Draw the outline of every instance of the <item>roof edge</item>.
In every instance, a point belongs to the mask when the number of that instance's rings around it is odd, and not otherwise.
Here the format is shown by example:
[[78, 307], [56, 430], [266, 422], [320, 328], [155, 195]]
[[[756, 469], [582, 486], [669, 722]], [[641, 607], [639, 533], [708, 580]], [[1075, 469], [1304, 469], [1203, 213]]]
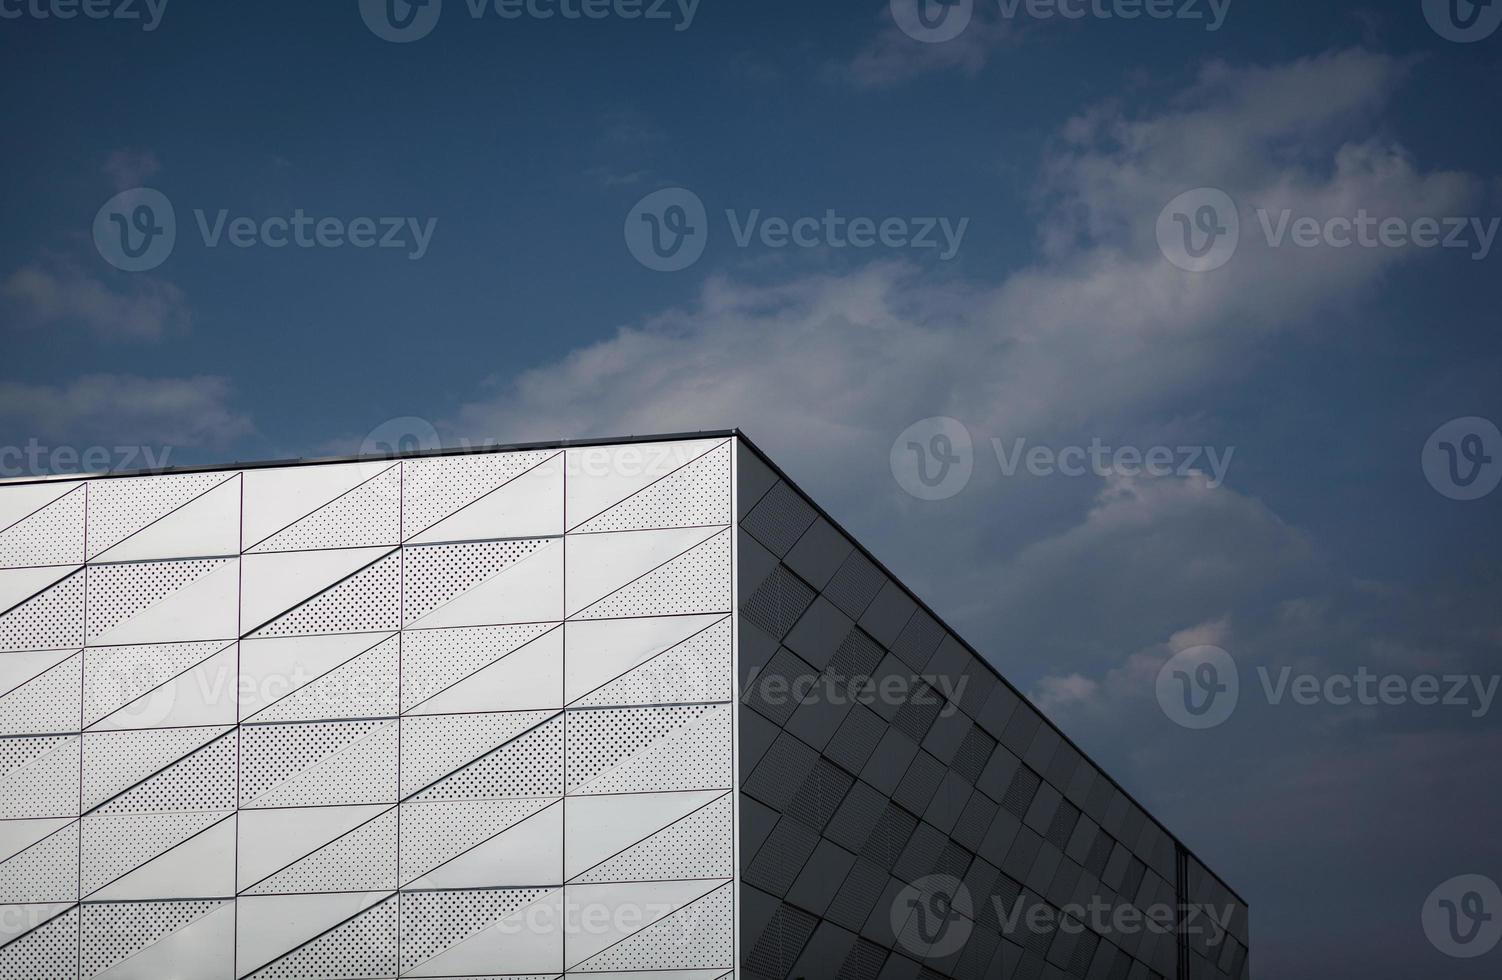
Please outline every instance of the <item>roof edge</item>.
[[1251, 906], [1224, 878], [1213, 869], [1104, 768], [1100, 765], [1023, 692], [1010, 682], [992, 662], [973, 646], [936, 611], [910, 588], [854, 535], [832, 516], [740, 428], [729, 433], [749, 449], [823, 518], [850, 541], [870, 561], [925, 612], [931, 616], [973, 656], [990, 669], [997, 679], [1033, 710], [1071, 747], [1094, 766], [1108, 781], [1173, 841], [1194, 856], [1196, 861], [1239, 902], [1250, 912]]
[[402, 453], [337, 455], [325, 457], [302, 457], [278, 460], [241, 461], [187, 466], [173, 466], [89, 473], [50, 474], [11, 478], [0, 477], [0, 486], [27, 485], [88, 480], [100, 480], [224, 471], [298, 467], [484, 454], [488, 453], [654, 443], [716, 438], [730, 438], [741, 434], [737, 428], [689, 432], [512, 443], [491, 442], [480, 445]]

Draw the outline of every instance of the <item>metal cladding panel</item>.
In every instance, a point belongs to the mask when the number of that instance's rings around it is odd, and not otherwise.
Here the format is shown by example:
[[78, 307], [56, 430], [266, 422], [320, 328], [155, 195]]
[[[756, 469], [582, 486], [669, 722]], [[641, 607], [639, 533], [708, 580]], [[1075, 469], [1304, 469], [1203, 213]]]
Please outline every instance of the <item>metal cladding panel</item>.
[[333, 978], [577, 976], [713, 980], [735, 969], [736, 888], [733, 441], [723, 437], [0, 486], [0, 962], [0, 978]]
[[1239, 978], [1247, 975], [1247, 908], [993, 671], [752, 449], [742, 445], [738, 464], [740, 749], [737, 786], [741, 801], [742, 976], [764, 980], [819, 976], [850, 980], [900, 978]]

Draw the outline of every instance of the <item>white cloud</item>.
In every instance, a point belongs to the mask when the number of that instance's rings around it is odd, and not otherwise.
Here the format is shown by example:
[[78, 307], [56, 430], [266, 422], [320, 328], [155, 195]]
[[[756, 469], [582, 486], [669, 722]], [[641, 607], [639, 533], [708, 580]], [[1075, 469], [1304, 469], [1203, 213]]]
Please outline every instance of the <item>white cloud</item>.
[[[467, 406], [458, 422], [481, 435], [520, 437], [559, 432], [668, 430], [697, 425], [744, 424], [771, 449], [827, 473], [855, 464], [860, 477], [879, 478], [891, 437], [916, 418], [952, 414], [983, 433], [1031, 436], [1107, 417], [1124, 426], [1160, 420], [1164, 409], [1233, 375], [1250, 349], [1278, 332], [1318, 328], [1321, 314], [1370, 296], [1389, 268], [1414, 253], [1394, 250], [1271, 250], [1247, 241], [1227, 269], [1206, 276], [1180, 272], [1161, 258], [1153, 236], [1157, 213], [1179, 191], [1216, 182], [1243, 202], [1323, 213], [1359, 206], [1396, 213], [1451, 213], [1480, 192], [1481, 182], [1461, 174], [1420, 172], [1400, 148], [1363, 136], [1372, 116], [1406, 72], [1404, 62], [1355, 50], [1266, 69], [1212, 66], [1161, 115], [1131, 118], [1118, 107], [1093, 108], [1065, 127], [1042, 180], [1040, 234], [1048, 247], [1044, 260], [989, 284], [942, 280], [910, 264], [882, 263], [765, 286], [715, 276], [689, 308], [669, 311], [543, 368], [498, 383], [498, 394]], [[1286, 147], [1297, 139], [1319, 148], [1294, 159]], [[1334, 92], [1333, 98], [1309, 99], [1308, 91]]]
[[192, 317], [185, 293], [174, 284], [149, 277], [118, 277], [118, 289], [69, 261], [52, 258], [19, 268], [0, 284], [0, 292], [14, 309], [14, 321], [24, 328], [41, 329], [57, 326], [81, 325], [105, 340], [153, 341], [188, 330]]
[[1096, 697], [1099, 687], [1097, 682], [1079, 674], [1073, 674], [1066, 676], [1050, 676], [1042, 679], [1033, 698], [1035, 704], [1047, 712], [1074, 704], [1091, 701]]
[[963, 33], [953, 39], [936, 43], [925, 43], [908, 36], [895, 23], [885, 4], [878, 18], [883, 26], [876, 36], [847, 63], [839, 66], [839, 74], [854, 85], [865, 88], [883, 88], [900, 84], [930, 73], [956, 71], [972, 77], [984, 68], [994, 49], [1012, 38], [1016, 32], [1010, 23], [989, 14], [991, 0], [981, 0], [976, 5], [975, 16]]
[[90, 441], [102, 445], [153, 445], [175, 447], [223, 447], [255, 430], [248, 416], [232, 407], [232, 386], [222, 377], [151, 378], [117, 374], [94, 374], [63, 384], [39, 384], [0, 380], [0, 427], [17, 446], [31, 439], [76, 445]]

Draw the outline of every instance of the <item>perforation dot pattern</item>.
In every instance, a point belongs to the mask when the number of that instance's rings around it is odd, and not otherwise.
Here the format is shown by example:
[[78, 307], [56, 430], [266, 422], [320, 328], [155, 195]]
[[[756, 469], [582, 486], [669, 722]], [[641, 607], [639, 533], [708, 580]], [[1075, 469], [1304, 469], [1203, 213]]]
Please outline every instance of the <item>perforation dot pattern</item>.
[[622, 853], [607, 860], [579, 877], [581, 882], [621, 882], [729, 877], [733, 872], [732, 799], [727, 795], [689, 815]]
[[[370, 466], [365, 483], [319, 501], [307, 494], [320, 481], [258, 479], [255, 491], [296, 501], [273, 533], [243, 547], [261, 553], [390, 545], [391, 552], [267, 622], [241, 622], [219, 640], [118, 646], [139, 623], [194, 619], [193, 593], [234, 600], [233, 557], [116, 562], [105, 553], [160, 519], [216, 519], [218, 506], [167, 517], [208, 492], [233, 509], [230, 471], [82, 482], [0, 533], [0, 567], [94, 561], [0, 618], [0, 651], [49, 651], [36, 662], [52, 664], [0, 699], [0, 736], [85, 730], [84, 736], [0, 737], [0, 818], [59, 816], [71, 822], [0, 864], [0, 902], [77, 902], [80, 882], [85, 903], [60, 920], [0, 949], [0, 978], [94, 977], [221, 907], [217, 899], [105, 902], [108, 886], [202, 834], [236, 832], [241, 847], [257, 833], [235, 810], [383, 804], [376, 816], [328, 841], [311, 840], [238, 889], [258, 902], [329, 892], [370, 894], [372, 902], [550, 806], [564, 807], [566, 747], [578, 748], [590, 782], [580, 792], [729, 789], [732, 647], [730, 604], [733, 443], [725, 442], [612, 506], [574, 533], [703, 526], [704, 542], [636, 581], [620, 581], [588, 617], [718, 613], [725, 618], [587, 696], [581, 708], [683, 703], [675, 719], [659, 712], [634, 719], [653, 731], [565, 735], [594, 711], [491, 712], [462, 716], [418, 712], [432, 696], [558, 628], [559, 622], [416, 630], [380, 638], [348, 662], [328, 664], [322, 635], [396, 633], [499, 574], [526, 590], [535, 574], [561, 575], [563, 563], [526, 560], [563, 543], [556, 538], [397, 546], [561, 454], [553, 450], [436, 458]], [[549, 899], [555, 884], [539, 880], [535, 887], [403, 892], [291, 950], [268, 950], [258, 977], [339, 980], [392, 976], [424, 962], [530, 902]], [[597, 881], [664, 881], [732, 874], [732, 799], [726, 794], [590, 871]], [[290, 639], [267, 670], [292, 672], [309, 663], [324, 671], [255, 715], [207, 728], [203, 708], [235, 704], [197, 699], [205, 663], [225, 664], [231, 693], [239, 660], [235, 633]], [[157, 729], [89, 730], [169, 683], [174, 694]], [[612, 953], [623, 964], [651, 962], [639, 938]], [[220, 879], [188, 872], [184, 889]], [[564, 510], [562, 479], [551, 510]]]
[[91, 559], [160, 518], [216, 486], [232, 475], [224, 472], [193, 473], [128, 479], [94, 481], [89, 485], [88, 522], [89, 555]]
[[79, 918], [76, 906], [0, 948], [0, 980], [77, 980], [78, 962]]
[[546, 895], [549, 890], [542, 888], [424, 892], [418, 891], [404, 893], [401, 900], [402, 972], [406, 971]]
[[404, 795], [414, 792], [472, 760], [479, 758], [547, 720], [556, 713], [546, 711], [517, 712], [407, 717], [403, 723], [403, 757], [402, 790]]
[[100, 813], [153, 812], [192, 809], [228, 809], [234, 807], [234, 780], [237, 740], [234, 732], [219, 737], [101, 807]]
[[84, 795], [86, 805], [96, 805], [180, 760], [226, 731], [218, 726], [174, 729], [150, 729], [89, 733], [84, 737]]
[[247, 893], [260, 895], [293, 892], [373, 891], [395, 889], [398, 811], [393, 807], [345, 834], [250, 889]]
[[473, 762], [419, 793], [415, 798], [420, 801], [528, 798], [559, 796], [563, 791], [563, 719], [559, 717], [522, 736]]
[[0, 652], [58, 649], [81, 647], [84, 642], [84, 619], [85, 573], [79, 570], [0, 617]]
[[531, 624], [482, 627], [407, 631], [402, 636], [402, 710], [409, 710], [464, 677], [510, 653], [547, 632], [553, 624]]
[[233, 563], [233, 559], [194, 559], [184, 561], [140, 562], [90, 566], [87, 574], [88, 586], [88, 631], [91, 641], [174, 592], [211, 573]]
[[0, 699], [0, 735], [45, 734], [77, 730], [82, 656], [76, 654], [36, 676]]
[[472, 801], [454, 800], [435, 802], [406, 802], [402, 804], [401, 822], [401, 869], [404, 885], [449, 859], [543, 808], [551, 799], [517, 799]]
[[223, 641], [198, 642], [91, 648], [87, 653], [84, 678], [84, 704], [86, 724], [91, 725], [225, 648]]
[[346, 747], [375, 730], [382, 723], [376, 720], [353, 720], [313, 724], [246, 726], [241, 729], [241, 745], [244, 758], [240, 776], [241, 801], [248, 801]]
[[728, 617], [609, 683], [576, 703], [580, 706], [611, 706], [729, 700], [732, 695], [731, 626]]
[[405, 549], [405, 595], [403, 600], [406, 622], [411, 623], [474, 587], [514, 563], [534, 553], [549, 542], [545, 539], [514, 540], [413, 547]]
[[80, 965], [82, 976], [89, 978], [219, 908], [225, 902], [210, 900], [189, 900], [88, 904], [84, 905], [83, 928], [83, 956]]
[[336, 499], [250, 549], [254, 553], [318, 549], [349, 548], [396, 543], [401, 502], [401, 476], [399, 466], [393, 465], [386, 471]]
[[396, 973], [396, 935], [398, 924], [398, 903], [393, 895], [328, 933], [300, 947], [288, 955], [269, 964], [251, 975], [259, 980], [344, 980], [348, 978], [383, 977]]
[[579, 618], [592, 619], [702, 612], [728, 611], [731, 605], [730, 586], [730, 534], [727, 529], [589, 607]]
[[54, 831], [21, 852], [0, 861], [0, 903], [38, 903], [76, 900], [78, 887], [78, 863], [79, 825], [76, 821]]
[[581, 532], [597, 532], [730, 524], [730, 498], [731, 446], [727, 442], [614, 506], [577, 529]]
[[70, 564], [83, 561], [86, 489], [80, 486], [0, 532], [0, 567], [20, 567]]
[[531, 451], [518, 453], [480, 454], [404, 461], [404, 539], [423, 531], [519, 475], [554, 456], [557, 451]]
[[731, 887], [727, 883], [684, 908], [677, 911], [604, 951], [587, 962], [586, 969], [593, 971], [615, 970], [632, 971], [727, 967], [731, 965], [731, 946], [733, 905]]
[[400, 639], [394, 635], [354, 658], [279, 699], [252, 717], [255, 722], [262, 723], [336, 719], [342, 717], [371, 717], [396, 715]]
[[189, 812], [185, 813], [126, 813], [92, 814], [84, 816], [81, 878], [85, 897], [223, 818], [224, 812]]
[[569, 712], [567, 755], [570, 787], [580, 785], [601, 772], [638, 753], [688, 724], [705, 716], [712, 709], [709, 704], [578, 711]]
[[401, 566], [400, 554], [394, 552], [357, 573], [338, 585], [294, 609], [257, 631], [255, 635], [268, 637], [391, 630], [399, 629]]

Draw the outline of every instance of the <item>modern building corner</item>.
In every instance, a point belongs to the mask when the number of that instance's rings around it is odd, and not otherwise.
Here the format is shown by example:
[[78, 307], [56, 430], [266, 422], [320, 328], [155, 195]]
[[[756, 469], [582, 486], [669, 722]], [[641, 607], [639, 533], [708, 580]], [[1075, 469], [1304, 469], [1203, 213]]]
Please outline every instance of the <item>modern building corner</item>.
[[588, 976], [605, 980], [1031, 978], [1239, 980], [1249, 977], [1246, 905], [739, 433], [729, 431], [376, 459], [309, 461], [0, 483], [0, 980], [360, 980]]

